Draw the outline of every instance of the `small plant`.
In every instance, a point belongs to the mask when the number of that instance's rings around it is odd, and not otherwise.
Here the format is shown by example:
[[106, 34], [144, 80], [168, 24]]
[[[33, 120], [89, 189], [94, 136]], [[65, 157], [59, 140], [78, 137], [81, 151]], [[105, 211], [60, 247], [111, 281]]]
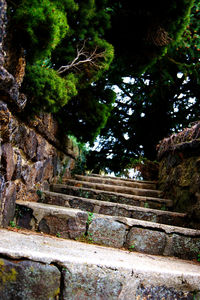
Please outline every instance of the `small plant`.
[[92, 234], [93, 236], [93, 234], [89, 232], [88, 232], [87, 236], [87, 240], [90, 242], [93, 242]]
[[144, 208], [149, 208], [149, 205], [146, 201], [144, 204]]
[[10, 221], [9, 225], [10, 227], [20, 229], [22, 227], [15, 225], [17, 224], [13, 221]]
[[87, 226], [88, 225], [90, 225], [93, 219], [94, 215], [92, 212], [88, 212]]
[[92, 237], [92, 233], [88, 233], [90, 232], [86, 233], [85, 233], [80, 236], [74, 239], [81, 242], [90, 243], [94, 243], [94, 241]]
[[10, 221], [9, 225], [11, 226], [9, 227], [15, 228], [16, 227], [16, 223], [14, 221]]
[[56, 235], [56, 237], [60, 238], [61, 236], [60, 232], [57, 232]]
[[197, 261], [200, 262], [200, 252], [197, 256]]
[[166, 211], [166, 206], [164, 204], [161, 208], [162, 211]]
[[128, 247], [129, 251], [133, 251], [135, 247], [135, 245], [133, 244]]

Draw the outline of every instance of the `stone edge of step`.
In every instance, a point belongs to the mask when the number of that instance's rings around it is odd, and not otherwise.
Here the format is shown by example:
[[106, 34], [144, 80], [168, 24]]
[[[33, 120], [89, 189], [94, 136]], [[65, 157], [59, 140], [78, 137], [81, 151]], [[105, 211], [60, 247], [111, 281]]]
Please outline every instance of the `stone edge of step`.
[[[85, 179], [85, 181], [90, 182], [94, 182], [99, 183], [104, 182], [104, 184], [107, 184], [107, 182], [112, 182], [113, 185], [117, 185], [122, 186], [124, 183], [125, 185], [126, 186], [130, 186], [130, 188], [132, 184], [142, 188], [143, 187], [148, 186], [149, 189], [150, 187], [150, 185], [152, 190], [156, 190], [156, 183], [151, 183], [140, 181], [137, 180], [133, 181], [126, 180], [122, 178], [108, 177], [96, 177], [85, 175], [81, 175], [75, 174], [71, 179], [76, 179], [80, 180]], [[126, 185], [127, 184], [129, 185]]]
[[152, 201], [160, 203], [164, 203], [170, 207], [173, 205], [173, 201], [170, 199], [166, 199], [153, 197], [141, 196], [128, 194], [118, 193], [108, 191], [93, 189], [86, 188], [80, 187], [76, 187], [64, 184], [51, 184], [50, 187], [50, 189], [55, 188], [62, 188], [60, 189], [68, 188], [76, 190], [80, 189], [86, 191], [90, 190], [91, 191], [99, 194], [102, 193], [121, 197], [128, 198], [135, 200], [147, 202], [145, 201]]
[[142, 180], [131, 179], [129, 178], [116, 177], [108, 175], [103, 175], [91, 173], [92, 174], [86, 175], [92, 177], [106, 178], [104, 179], [108, 178], [119, 180], [119, 179], [120, 178], [120, 180], [134, 182], [153, 184], [157, 184], [157, 180], [154, 181]]
[[[134, 190], [140, 192], [151, 192], [159, 195], [160, 194], [163, 192], [159, 190], [148, 189], [144, 188], [137, 188], [129, 187], [123, 186], [125, 187], [114, 185], [102, 183], [95, 183], [87, 181], [83, 181], [71, 179], [69, 179], [64, 183], [67, 184], [68, 182], [76, 185], [88, 185], [92, 187], [93, 186], [97, 186], [93, 189], [98, 189], [98, 187], [100, 187], [105, 188], [105, 192], [107, 187], [115, 189], [121, 188], [119, 189], [124, 189], [124, 191], [133, 191], [134, 193]], [[102, 188], [101, 190], [103, 190]]]
[[148, 213], [154, 213], [158, 215], [165, 215], [181, 217], [185, 218], [187, 214], [185, 213], [175, 212], [171, 211], [148, 208], [137, 206], [119, 203], [93, 199], [75, 196], [64, 194], [48, 191], [44, 190], [43, 193], [48, 196], [55, 197], [59, 197], [65, 200], [66, 201], [76, 199], [74, 200], [79, 200], [93, 204], [100, 206], [102, 205], [106, 206], [119, 207], [124, 208], [128, 210], [143, 212]]
[[[146, 221], [115, 216], [102, 215], [94, 213], [93, 216], [93, 220], [99, 218], [103, 218], [109, 220], [115, 221], [123, 224], [129, 227], [139, 227], [148, 229], [153, 230], [158, 230], [163, 231], [168, 234], [180, 234], [185, 236], [200, 237], [200, 230], [198, 230], [187, 228], [162, 224]], [[75, 216], [78, 213], [85, 214], [83, 213], [87, 214], [87, 212], [83, 212], [82, 210], [65, 207], [63, 207], [36, 202], [20, 201], [16, 201], [16, 204], [20, 205], [25, 206], [32, 209], [38, 216], [39, 214], [39, 219], [42, 219], [43, 215], [50, 214], [55, 216], [56, 214], [61, 215]]]

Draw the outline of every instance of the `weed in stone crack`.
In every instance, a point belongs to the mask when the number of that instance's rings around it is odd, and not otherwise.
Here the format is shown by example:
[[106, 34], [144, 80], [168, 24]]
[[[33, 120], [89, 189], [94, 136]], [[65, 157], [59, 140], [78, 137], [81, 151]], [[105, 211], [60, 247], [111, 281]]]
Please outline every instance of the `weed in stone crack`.
[[93, 239], [92, 238], [92, 233], [86, 233], [88, 234], [83, 234], [80, 236], [76, 238], [74, 239], [81, 242], [90, 243], [94, 243]]
[[44, 198], [45, 198], [45, 194], [43, 193], [44, 192], [38, 189], [36, 192], [37, 195], [39, 199], [38, 203], [39, 202], [43, 202]]
[[93, 242], [92, 236], [93, 234], [89, 232], [88, 231], [87, 237], [88, 241]]
[[162, 206], [161, 207], [160, 209], [163, 211], [166, 211], [166, 206], [164, 205]]
[[92, 212], [88, 212], [87, 226], [88, 225], [90, 225], [93, 219], [94, 215]]
[[83, 191], [85, 190], [78, 189], [78, 193], [80, 197], [87, 198], [88, 199], [90, 195], [91, 194], [87, 191]]
[[9, 225], [11, 225], [9, 226], [13, 228], [17, 226], [16, 225], [14, 221], [10, 221]]
[[61, 236], [60, 232], [57, 232], [56, 235], [56, 237], [60, 238]]
[[144, 208], [149, 208], [149, 205], [146, 201], [144, 204]]
[[129, 246], [128, 249], [129, 251], [133, 251], [135, 247], [135, 245], [133, 244]]
[[17, 224], [13, 221], [10, 221], [9, 225], [10, 227], [20, 229], [22, 227], [15, 225]]

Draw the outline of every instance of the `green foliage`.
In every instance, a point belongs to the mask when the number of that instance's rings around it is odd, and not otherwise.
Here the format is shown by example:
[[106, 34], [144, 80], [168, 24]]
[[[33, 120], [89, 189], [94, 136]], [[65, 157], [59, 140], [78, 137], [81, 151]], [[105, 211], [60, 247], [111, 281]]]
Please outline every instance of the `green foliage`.
[[[173, 65], [172, 60], [178, 61], [177, 65], [184, 66], [186, 60], [179, 62], [173, 55], [169, 70], [164, 67], [166, 63], [166, 55], [170, 55], [170, 43], [175, 44], [187, 24], [190, 11], [193, 0], [165, 1], [154, 0], [154, 5], [146, 0], [142, 1], [82, 0], [18, 0], [9, 2], [11, 26], [14, 33], [16, 46], [25, 48], [27, 63], [26, 75], [22, 90], [28, 97], [29, 101], [27, 109], [36, 112], [41, 110], [55, 113], [62, 126], [63, 134], [69, 133], [75, 135], [81, 142], [92, 141], [106, 124], [109, 115], [111, 118], [103, 134], [107, 141], [104, 145], [106, 149], [102, 156], [107, 164], [107, 154], [112, 146], [113, 160], [111, 164], [115, 164], [117, 168], [121, 168], [128, 163], [131, 157], [138, 157], [141, 153], [140, 147], [143, 143], [142, 134], [146, 140], [143, 150], [148, 159], [155, 155], [155, 151], [149, 151], [148, 146], [150, 140], [154, 146], [160, 137], [168, 133], [171, 127], [170, 111], [172, 111], [173, 103], [170, 90], [177, 94], [175, 77], [178, 71]], [[65, 72], [59, 75], [56, 70], [63, 66], [69, 66], [77, 58], [77, 51], [85, 44], [80, 61], [92, 53], [97, 53], [96, 59], [89, 63], [82, 63], [76, 67], [72, 67]], [[128, 92], [132, 101], [126, 102], [127, 93], [123, 93], [124, 101], [123, 105], [114, 106], [115, 95], [111, 90], [112, 85], [117, 85]], [[136, 86], [125, 85], [122, 78], [126, 76], [137, 76]], [[151, 84], [150, 88], [145, 87], [145, 80], [150, 78]], [[198, 75], [197, 67], [192, 66], [189, 73], [194, 75], [194, 68]], [[124, 133], [128, 133], [130, 139], [124, 143]], [[142, 80], [136, 75], [141, 74], [142, 70], [146, 70]], [[161, 129], [154, 139], [154, 132], [156, 128]], [[128, 114], [129, 108], [134, 112], [132, 117]], [[146, 136], [146, 128], [153, 121]], [[163, 109], [157, 104], [162, 101]], [[141, 114], [145, 114], [145, 118], [141, 118]], [[158, 107], [161, 111], [158, 117]], [[135, 136], [135, 131], [139, 132]], [[151, 71], [147, 70], [147, 66]]]
[[92, 212], [88, 212], [88, 216], [87, 223], [88, 227], [90, 225], [94, 217], [94, 214]]
[[[88, 152], [88, 150], [85, 144], [78, 142], [77, 143], [77, 144], [79, 148], [79, 155], [76, 159], [75, 166], [73, 170], [71, 172], [72, 175], [76, 174], [83, 175], [85, 174], [86, 168], [86, 156]], [[73, 137], [76, 142], [78, 140], [74, 137]]]
[[[128, 67], [123, 69], [123, 61], [114, 61], [114, 63], [108, 72], [105, 83], [111, 85], [117, 82], [119, 90], [114, 108], [105, 128], [101, 131], [101, 135], [98, 139], [99, 146], [97, 150], [90, 153], [88, 157], [88, 168], [96, 172], [107, 169], [116, 173], [123, 173], [126, 168], [131, 166], [132, 160], [137, 159], [141, 156], [146, 157], [150, 160], [155, 160], [157, 155], [156, 146], [162, 139], [168, 136], [175, 131], [178, 131], [195, 121], [199, 118], [200, 104], [199, 92], [200, 84], [200, 54], [196, 36], [200, 35], [199, 1], [195, 1], [195, 6], [191, 9], [190, 23], [183, 33], [182, 39], [174, 40], [172, 44], [168, 46], [167, 52], [153, 64], [140, 76], [133, 76], [134, 74]], [[118, 78], [118, 70], [125, 70], [124, 75], [130, 76], [130, 81], [128, 82], [120, 76]], [[190, 10], [190, 4], [186, 13], [188, 19], [188, 13]], [[177, 9], [180, 4], [173, 2]], [[184, 16], [184, 11], [180, 11], [180, 15]], [[115, 57], [119, 54], [115, 50]]]
[[134, 251], [135, 245], [133, 244], [129, 246], [128, 249], [130, 252], [133, 251]]
[[200, 254], [197, 255], [197, 259], [200, 263]]
[[109, 117], [113, 107], [113, 103], [115, 99], [115, 94], [112, 90], [107, 88], [103, 90], [103, 89], [95, 84], [93, 85], [81, 90], [76, 98], [75, 96], [59, 113], [58, 117], [60, 121], [63, 125], [63, 128], [67, 128], [70, 133], [74, 135], [82, 142], [93, 141], [95, 137], [99, 134], [100, 130], [104, 127]]
[[69, 9], [69, 4], [72, 4], [72, 9], [75, 9], [76, 6], [73, 1], [64, 1], [34, 0], [22, 0], [19, 4], [14, 11], [12, 19], [13, 25], [17, 30], [17, 38], [18, 40], [28, 52], [29, 59], [34, 60], [43, 57], [48, 57], [51, 53], [65, 36], [69, 30], [69, 26], [67, 22], [67, 17], [64, 9], [66, 5]]
[[61, 78], [55, 70], [42, 67], [38, 65], [37, 65], [27, 67], [27, 72], [24, 83], [24, 89], [27, 95], [30, 97], [31, 101], [29, 104], [29, 109], [36, 112], [40, 110], [51, 112], [55, 113], [68, 102], [71, 98], [77, 94], [76, 84], [76, 80], [75, 76], [71, 73], [65, 78]]
[[16, 227], [16, 223], [14, 221], [10, 221], [9, 225], [11, 226], [9, 227], [15, 228]]

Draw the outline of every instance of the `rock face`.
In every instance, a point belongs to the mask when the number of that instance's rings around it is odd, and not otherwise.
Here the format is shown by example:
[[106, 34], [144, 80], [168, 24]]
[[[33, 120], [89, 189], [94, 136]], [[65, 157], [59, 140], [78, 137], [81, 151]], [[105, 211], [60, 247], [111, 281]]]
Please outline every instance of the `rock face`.
[[27, 260], [16, 261], [5, 259], [0, 258], [0, 297], [2, 300], [11, 299], [27, 299], [34, 300], [55, 299], [56, 295], [58, 295], [60, 291], [60, 278], [61, 276], [59, 270], [55, 266], [49, 265]]
[[26, 96], [20, 93], [20, 89], [25, 72], [26, 63], [22, 49], [13, 49], [12, 44], [12, 36], [7, 33], [7, 21], [6, 12], [7, 8], [6, 1], [2, 0], [0, 4], [0, 225], [7, 226], [13, 217], [14, 213], [16, 199], [37, 201], [38, 197], [35, 191], [41, 189], [46, 183], [55, 182], [60, 182], [70, 176], [70, 172], [74, 165], [75, 159], [79, 154], [79, 150], [68, 137], [60, 137], [59, 132], [59, 126], [51, 114], [45, 113], [39, 113], [35, 117], [24, 116], [23, 110], [27, 101]]
[[193, 127], [185, 129], [184, 131], [167, 139], [164, 139], [160, 144], [158, 150], [158, 156], [160, 161], [159, 184], [159, 188], [164, 191], [164, 196], [174, 199], [174, 210], [190, 212], [192, 221], [196, 221], [200, 220], [200, 122], [197, 122]]

